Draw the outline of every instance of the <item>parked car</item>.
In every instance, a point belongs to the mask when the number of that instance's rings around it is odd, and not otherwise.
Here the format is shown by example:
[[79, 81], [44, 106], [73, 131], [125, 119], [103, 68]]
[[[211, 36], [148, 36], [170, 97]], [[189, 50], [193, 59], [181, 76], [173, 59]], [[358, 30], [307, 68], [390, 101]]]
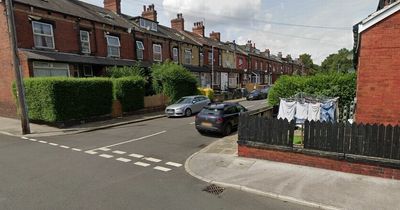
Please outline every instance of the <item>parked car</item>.
[[257, 89], [252, 91], [253, 92], [250, 92], [246, 98], [248, 100], [255, 100], [266, 99], [268, 96], [268, 94], [270, 87], [266, 87], [260, 90]]
[[211, 102], [208, 97], [200, 95], [196, 96], [190, 96], [184, 97], [180, 99], [175, 103], [169, 106], [165, 109], [165, 114], [169, 117], [176, 117], [185, 116], [189, 117], [190, 116], [194, 113], [198, 113], [199, 112], [206, 106], [210, 104], [211, 104]]
[[217, 104], [213, 104], [204, 108], [196, 117], [195, 124], [196, 129], [201, 133], [212, 132], [220, 133], [226, 136], [230, 134], [233, 129], [237, 128], [239, 121], [239, 117], [240, 113], [248, 111], [247, 109], [241, 105], [237, 103], [221, 103]]

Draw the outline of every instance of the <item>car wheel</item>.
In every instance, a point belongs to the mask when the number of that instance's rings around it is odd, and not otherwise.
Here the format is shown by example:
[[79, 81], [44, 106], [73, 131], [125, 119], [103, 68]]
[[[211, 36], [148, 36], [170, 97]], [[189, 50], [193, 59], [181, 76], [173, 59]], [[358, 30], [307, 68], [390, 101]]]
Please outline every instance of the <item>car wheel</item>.
[[232, 131], [232, 127], [230, 123], [229, 123], [225, 126], [224, 130], [223, 135], [226, 136], [230, 135]]
[[192, 116], [192, 110], [190, 109], [186, 109], [185, 114], [186, 117], [188, 117]]

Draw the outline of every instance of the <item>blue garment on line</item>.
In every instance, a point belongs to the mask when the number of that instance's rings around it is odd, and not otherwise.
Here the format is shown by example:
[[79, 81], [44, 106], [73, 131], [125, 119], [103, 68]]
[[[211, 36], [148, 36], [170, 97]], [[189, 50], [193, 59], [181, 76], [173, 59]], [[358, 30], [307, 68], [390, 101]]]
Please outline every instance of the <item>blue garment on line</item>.
[[328, 102], [323, 104], [321, 104], [320, 121], [333, 122], [335, 122], [335, 116], [336, 104], [332, 101]]

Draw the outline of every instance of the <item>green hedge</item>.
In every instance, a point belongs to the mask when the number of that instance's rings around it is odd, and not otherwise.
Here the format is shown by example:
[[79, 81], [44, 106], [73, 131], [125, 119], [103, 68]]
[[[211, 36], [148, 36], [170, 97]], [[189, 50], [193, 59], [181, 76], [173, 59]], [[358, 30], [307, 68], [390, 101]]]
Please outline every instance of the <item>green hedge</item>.
[[122, 110], [125, 112], [129, 112], [137, 110], [143, 108], [144, 106], [145, 85], [146, 83], [144, 79], [142, 77], [138, 76], [133, 76], [131, 77], [126, 77], [115, 79], [113, 79], [114, 87], [114, 97], [120, 101], [122, 106]]
[[95, 78], [87, 79], [63, 78], [44, 78], [29, 78], [24, 80], [26, 95], [26, 99], [29, 112], [29, 119], [48, 122], [56, 122], [85, 119], [90, 117], [110, 114], [112, 109], [113, 87], [111, 80]]
[[152, 69], [153, 85], [154, 90], [158, 93], [162, 93], [168, 97], [172, 103], [178, 100], [182, 97], [192, 95], [197, 95], [198, 93], [197, 85], [197, 81], [193, 74], [186, 69], [182, 66], [171, 62], [165, 62], [167, 63], [153, 65]]
[[292, 96], [297, 93], [302, 92], [319, 96], [339, 97], [339, 106], [341, 107], [349, 105], [352, 102], [356, 95], [356, 74], [352, 73], [340, 73], [330, 72], [332, 73], [319, 74], [312, 76], [283, 76], [278, 79], [269, 93], [268, 100], [270, 105], [278, 105], [280, 98], [284, 98]]

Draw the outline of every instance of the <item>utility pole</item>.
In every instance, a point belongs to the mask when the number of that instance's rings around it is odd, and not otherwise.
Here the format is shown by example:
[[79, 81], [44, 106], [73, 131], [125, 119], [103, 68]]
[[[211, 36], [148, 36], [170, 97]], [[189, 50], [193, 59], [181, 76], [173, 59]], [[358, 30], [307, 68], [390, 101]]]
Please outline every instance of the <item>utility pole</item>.
[[214, 89], [214, 81], [215, 83], [214, 79], [215, 81], [214, 74], [214, 47], [212, 44], [212, 67], [211, 65], [212, 69], [212, 73], [211, 71], [212, 77], [211, 75], [212, 79], [211, 89]]
[[16, 86], [17, 90], [18, 104], [21, 114], [20, 116], [21, 118], [22, 134], [27, 134], [31, 133], [29, 124], [28, 111], [25, 99], [25, 93], [22, 78], [19, 59], [17, 49], [17, 42], [14, 16], [13, 9], [12, 0], [5, 0], [6, 12], [7, 19], [9, 32], [9, 38], [11, 42], [11, 48], [13, 60], [13, 66], [15, 74]]

